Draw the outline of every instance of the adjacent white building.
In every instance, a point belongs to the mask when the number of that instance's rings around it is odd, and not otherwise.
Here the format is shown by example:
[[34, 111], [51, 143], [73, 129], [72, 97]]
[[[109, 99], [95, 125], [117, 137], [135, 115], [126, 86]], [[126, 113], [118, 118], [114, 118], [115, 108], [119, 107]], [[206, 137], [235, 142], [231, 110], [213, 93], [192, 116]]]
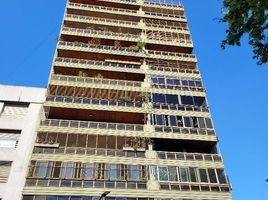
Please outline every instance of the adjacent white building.
[[42, 106], [45, 98], [46, 89], [40, 88], [24, 87], [0, 85], [0, 200], [20, 200], [22, 195], [21, 194], [23, 186], [24, 186], [28, 163], [30, 158], [36, 134], [36, 128], [37, 130], [41, 118], [43, 114], [43, 110]]

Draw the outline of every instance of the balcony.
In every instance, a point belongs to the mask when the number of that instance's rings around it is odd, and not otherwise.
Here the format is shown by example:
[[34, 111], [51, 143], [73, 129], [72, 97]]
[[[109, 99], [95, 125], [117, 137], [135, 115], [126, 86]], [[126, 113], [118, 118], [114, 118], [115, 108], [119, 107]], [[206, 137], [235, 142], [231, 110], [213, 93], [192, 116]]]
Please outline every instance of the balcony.
[[75, 3], [69, 2], [67, 6], [67, 8], [72, 9], [76, 9], [88, 11], [95, 12], [107, 13], [121, 15], [126, 15], [130, 16], [137, 17], [137, 11], [128, 9], [126, 9], [111, 7], [99, 6], [95, 5], [85, 4]]
[[75, 28], [63, 27], [62, 30], [62, 34], [68, 35], [72, 35], [84, 37], [89, 37], [106, 39], [121, 40], [129, 41], [134, 42], [138, 42], [140, 39], [140, 35], [133, 34], [129, 34], [112, 32], [101, 31], [86, 29], [79, 29]]
[[93, 17], [78, 15], [66, 14], [65, 19], [65, 20], [70, 21], [86, 23], [88, 23], [92, 24], [92, 23], [101, 25], [114, 26], [121, 27], [134, 28], [138, 28], [138, 22], [127, 21], [125, 20], [120, 20], [104, 18]]
[[43, 121], [42, 121], [40, 126], [43, 127], [51, 127], [74, 128], [91, 129], [106, 130], [121, 131], [128, 132], [126, 131], [137, 132], [142, 132], [144, 131], [144, 127], [143, 125], [133, 124], [113, 123], [98, 122], [90, 121], [78, 121], [64, 120], [52, 119], [48, 119]]
[[167, 110], [174, 111], [178, 111], [195, 112], [200, 112], [209, 113], [209, 111], [208, 107], [202, 106], [183, 105], [175, 104], [169, 104], [159, 103], [155, 102], [157, 103], [153, 103], [153, 109]]
[[114, 71], [123, 72], [140, 73], [143, 71], [140, 69], [140, 65], [135, 64], [128, 64], [111, 62], [107, 61], [108, 62], [92, 60], [80, 59], [67, 58], [61, 57], [57, 57], [54, 62], [54, 66], [68, 67], [75, 68], [93, 69], [100, 70]]
[[55, 85], [74, 86], [101, 88], [108, 89], [131, 90], [129, 91], [142, 91], [142, 82], [134, 81], [127, 81], [111, 79], [105, 79], [86, 77], [87, 78], [73, 76], [53, 75], [51, 75], [51, 78], [49, 84]]
[[81, 98], [75, 97], [77, 98], [69, 97], [62, 97], [58, 96], [54, 97], [50, 96], [46, 98], [45, 106], [67, 107], [72, 108], [95, 109], [98, 110], [123, 111], [126, 112], [136, 112], [145, 113], [148, 111], [147, 110], [143, 104], [139, 102], [126, 102], [109, 100], [89, 99], [85, 98]]
[[58, 49], [64, 50], [81, 51], [86, 52], [110, 54], [117, 55], [121, 55], [133, 57], [149, 58], [158, 59], [162, 59], [175, 60], [189, 62], [197, 62], [196, 56], [192, 54], [181, 53], [167, 52], [163, 51], [147, 50], [145, 54], [145, 52], [135, 52], [129, 48], [125, 47], [118, 47], [99, 45], [92, 45], [83, 43], [79, 43], [69, 42], [60, 41], [58, 44]]
[[175, 160], [192, 161], [200, 161], [217, 162], [222, 162], [222, 159], [220, 155], [216, 154], [206, 154], [194, 153], [190, 153], [172, 152], [166, 152], [158, 151], [157, 154], [159, 159], [170, 160]]

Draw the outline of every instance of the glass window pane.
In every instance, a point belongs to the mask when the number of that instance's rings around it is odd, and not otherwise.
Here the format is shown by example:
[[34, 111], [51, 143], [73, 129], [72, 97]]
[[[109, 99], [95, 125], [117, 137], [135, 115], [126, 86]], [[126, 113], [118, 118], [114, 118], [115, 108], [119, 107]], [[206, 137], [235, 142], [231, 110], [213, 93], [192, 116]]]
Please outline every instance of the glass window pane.
[[120, 165], [112, 164], [110, 164], [109, 167], [109, 179], [111, 180], [120, 179]]
[[166, 82], [167, 80], [167, 84], [173, 85], [174, 82], [173, 79], [167, 79]]
[[156, 124], [159, 125], [164, 125], [163, 118], [163, 116], [161, 115], [156, 115]]
[[211, 119], [209, 118], [207, 118], [205, 119], [206, 123], [206, 127], [209, 128], [213, 128]]
[[168, 168], [166, 167], [158, 167], [159, 175], [159, 180], [162, 181], [168, 181]]
[[85, 163], [87, 164], [83, 164], [82, 178], [85, 179], [92, 179], [94, 174], [94, 168], [93, 164], [91, 164]]
[[128, 179], [131, 180], [139, 180], [140, 178], [139, 166], [137, 165], [129, 165], [128, 168]]
[[180, 168], [181, 182], [189, 182], [189, 173], [188, 168]]
[[190, 170], [190, 174], [191, 182], [197, 182], [196, 171], [195, 170], [197, 169], [193, 168], [188, 169]]
[[210, 179], [210, 183], [217, 183], [217, 181], [216, 174], [214, 169], [208, 169], [209, 179]]
[[227, 180], [225, 175], [224, 170], [220, 169], [217, 169], [217, 172], [219, 183], [223, 184], [227, 184]]
[[181, 101], [183, 105], [194, 105], [193, 97], [191, 96], [181, 96]]
[[191, 121], [190, 117], [184, 117], [184, 126], [187, 127], [192, 127]]
[[153, 94], [153, 102], [156, 102], [165, 103], [165, 95], [163, 94]]
[[37, 165], [35, 171], [34, 176], [41, 177], [46, 177], [47, 173], [48, 166], [48, 162], [44, 161], [38, 161], [36, 165]]
[[177, 171], [177, 167], [168, 167], [169, 177], [169, 181], [178, 181]]
[[169, 116], [169, 126], [175, 126], [176, 128], [177, 125], [176, 116]]
[[166, 103], [171, 104], [179, 104], [178, 97], [177, 95], [168, 95], [167, 93], [166, 98]]
[[205, 123], [205, 122], [204, 118], [199, 117], [198, 119], [199, 127], [202, 128], [206, 128]]
[[196, 106], [207, 106], [205, 97], [194, 97], [194, 102]]
[[158, 78], [158, 83], [161, 84], [165, 84], [165, 79], [163, 78]]
[[66, 163], [66, 169], [65, 178], [72, 178], [73, 176], [74, 163]]
[[200, 181], [203, 182], [208, 183], [208, 181], [207, 170], [205, 169], [199, 169], [199, 171]]

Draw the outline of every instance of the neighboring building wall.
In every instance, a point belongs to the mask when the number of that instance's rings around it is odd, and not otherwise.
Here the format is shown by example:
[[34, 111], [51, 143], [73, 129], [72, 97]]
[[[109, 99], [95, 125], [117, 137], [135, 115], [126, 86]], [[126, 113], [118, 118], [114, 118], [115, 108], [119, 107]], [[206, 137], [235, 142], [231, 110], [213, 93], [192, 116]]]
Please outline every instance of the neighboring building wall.
[[36, 130], [39, 124], [40, 118], [43, 112], [42, 107], [45, 97], [46, 89], [0, 85], [0, 199], [5, 200], [20, 200], [23, 186], [25, 182], [25, 178], [28, 164], [36, 134]]

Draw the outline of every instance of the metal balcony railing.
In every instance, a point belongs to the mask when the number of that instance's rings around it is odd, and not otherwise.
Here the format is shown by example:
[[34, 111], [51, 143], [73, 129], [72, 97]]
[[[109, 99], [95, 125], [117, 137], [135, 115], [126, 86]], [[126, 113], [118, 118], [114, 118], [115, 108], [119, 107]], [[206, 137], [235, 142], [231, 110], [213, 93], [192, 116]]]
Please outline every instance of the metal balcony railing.
[[74, 82], [77, 83], [95, 84], [101, 84], [113, 86], [131, 87], [141, 87], [142, 83], [143, 82], [131, 81], [125, 81], [109, 79], [96, 78], [92, 78], [88, 77], [87, 78], [81, 77], [70, 76], [60, 75], [51, 75], [51, 80], [54, 81]]
[[145, 152], [141, 152], [127, 151], [116, 149], [108, 149], [84, 148], [71, 148], [67, 147], [51, 148], [46, 148], [34, 147], [34, 148], [33, 152], [36, 154], [69, 154], [86, 155], [105, 156], [109, 156], [114, 157], [112, 156], [121, 157], [129, 157], [134, 158], [132, 157], [141, 158], [145, 158]]
[[177, 60], [183, 59], [184, 60], [192, 60], [194, 63], [196, 60], [196, 56], [192, 54], [181, 53], [169, 52], [163, 51], [147, 50], [147, 52], [135, 52], [129, 48], [125, 47], [118, 47], [99, 45], [93, 45], [82, 43], [78, 43], [61, 41], [60, 40], [59, 45], [62, 46], [71, 47], [85, 49], [94, 49], [102, 51], [111, 51], [115, 53], [115, 54], [119, 53], [120, 54], [130, 55], [141, 57], [155, 58], [172, 57]]
[[208, 161], [217, 162], [221, 162], [222, 160], [221, 156], [217, 154], [208, 154], [194, 153], [170, 152], [157, 151], [158, 158], [163, 159], [179, 160], [190, 161]]
[[58, 96], [56, 97], [50, 96], [46, 98], [46, 101], [53, 102], [71, 103], [79, 104], [83, 104], [87, 105], [88, 104], [97, 105], [110, 106], [114, 106], [129, 107], [142, 108], [142, 103], [138, 102], [126, 102], [118, 101], [106, 100], [92, 99], [82, 98], [62, 97]]
[[119, 38], [123, 40], [124, 38], [128, 40], [131, 40], [138, 41], [140, 37], [140, 34], [137, 34], [139, 35], [134, 34], [118, 33], [114, 32], [100, 31], [88, 29], [82, 29], [74, 28], [64, 27], [63, 26], [62, 31], [70, 32], [81, 35], [94, 35], [98, 37], [110, 37]]
[[181, 134], [188, 135], [206, 136], [215, 136], [215, 133], [213, 129], [206, 129], [192, 128], [174, 127], [159, 126], [155, 126], [155, 130], [156, 132], [167, 133]]
[[153, 109], [158, 109], [171, 110], [186, 111], [203, 112], [209, 112], [209, 111], [208, 107], [204, 107], [203, 105], [203, 107], [188, 105], [171, 104], [158, 103], [156, 102], [154, 103], [153, 104]]
[[142, 132], [144, 131], [144, 127], [143, 125], [133, 124], [113, 123], [98, 122], [88, 121], [78, 121], [62, 120], [52, 119], [48, 119], [41, 122], [41, 126], [59, 127], [70, 128], [87, 128], [104, 130], [107, 129], [111, 130], [130, 131], [137, 131]]
[[183, 6], [181, 2], [176, 0], [144, 0], [145, 5], [146, 4], [157, 5], [170, 7], [179, 8], [183, 8]]
[[152, 84], [152, 87], [158, 89], [166, 89], [177, 90], [188, 91], [201, 92], [205, 92], [205, 89], [203, 87], [199, 87], [183, 86], [173, 85], [157, 84]]
[[189, 73], [196, 74], [200, 74], [198, 70], [187, 69], [183, 69], [168, 67], [162, 67], [150, 66], [150, 70], [157, 71], [169, 72], [182, 73]]
[[103, 12], [107, 12], [111, 11], [114, 12], [118, 12], [118, 14], [122, 14], [126, 13], [131, 14], [137, 14], [137, 11], [125, 9], [116, 8], [112, 7], [108, 7], [93, 5], [87, 4], [73, 3], [69, 2], [68, 7], [73, 7], [84, 8], [88, 9], [99, 10]]
[[122, 26], [126, 25], [136, 27], [138, 24], [138, 22], [127, 21], [123, 20], [110, 19], [106, 18], [101, 18], [85, 16], [77, 15], [68, 14], [67, 13], [66, 18], [77, 20], [92, 22], [101, 22], [111, 24], [116, 24]]
[[104, 67], [124, 68], [127, 69], [140, 69], [140, 65], [123, 64], [119, 63], [112, 63], [99, 61], [91, 60], [79, 59], [69, 58], [57, 57], [55, 60], [55, 62], [70, 63], [74, 64], [75, 65], [79, 64], [81, 65], [85, 65], [89, 66], [92, 65]]
[[162, 17], [177, 19], [182, 20], [186, 20], [186, 17], [184, 16], [169, 14], [161, 13], [153, 12], [145, 11], [145, 18], [147, 15], [147, 17], [151, 16], [150, 17], [154, 16], [155, 17], [159, 17], [164, 18]]
[[61, 179], [63, 180], [55, 179], [39, 179], [27, 178], [26, 183], [26, 187], [54, 187], [59, 188], [59, 187], [86, 188], [99, 188], [120, 189], [133, 189], [146, 190], [147, 188], [146, 182], [142, 182], [124, 181], [111, 181], [107, 180], [105, 181], [81, 180], [67, 180]]

